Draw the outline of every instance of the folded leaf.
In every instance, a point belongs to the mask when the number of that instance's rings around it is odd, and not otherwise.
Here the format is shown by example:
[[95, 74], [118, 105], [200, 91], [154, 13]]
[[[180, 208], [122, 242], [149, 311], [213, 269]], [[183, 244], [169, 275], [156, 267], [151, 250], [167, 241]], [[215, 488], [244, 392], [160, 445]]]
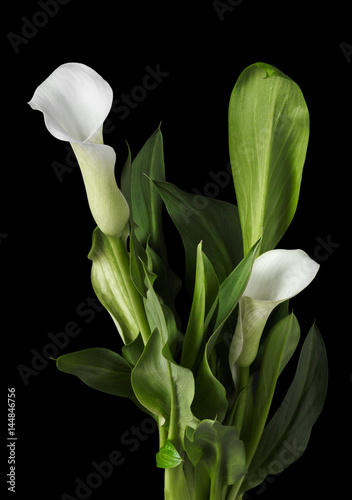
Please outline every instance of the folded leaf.
[[[117, 252], [118, 248], [117, 245], [122, 246], [121, 239], [114, 242], [108, 237], [101, 232], [97, 227], [93, 233], [93, 242], [88, 258], [93, 261], [91, 276], [92, 284], [95, 292], [99, 300], [108, 311], [112, 317], [119, 332], [125, 344], [132, 342], [142, 330], [143, 326], [139, 321], [134, 306], [138, 299], [141, 303], [141, 298], [137, 293], [137, 289], [133, 290], [136, 296], [134, 301], [130, 300], [130, 289], [130, 276], [125, 274], [129, 267], [126, 254], [122, 251]], [[124, 258], [125, 262], [121, 262], [121, 258]]]
[[229, 107], [229, 141], [230, 157], [243, 238], [244, 254], [248, 252], [252, 245], [262, 236], [260, 253], [273, 249], [281, 239], [290, 224], [296, 210], [309, 135], [309, 114], [303, 95], [298, 85], [276, 68], [264, 63], [256, 63], [246, 68], [239, 77], [232, 92]]
[[241, 489], [242, 492], [254, 487], [262, 482], [268, 474], [281, 472], [300, 457], [306, 449], [313, 426], [322, 411], [327, 390], [328, 376], [328, 367], [325, 346], [317, 327], [313, 325], [308, 334], [302, 348], [295, 376], [283, 402], [270, 421], [264, 431], [256, 452], [249, 468], [249, 472]]
[[186, 258], [186, 283], [189, 290], [193, 289], [196, 263], [196, 250], [199, 243], [203, 241], [203, 251], [211, 261], [221, 283], [242, 259], [242, 240], [237, 207], [229, 203], [201, 196], [186, 193], [171, 183], [153, 180], [161, 195], [167, 210], [181, 236], [185, 250]]
[[134, 393], [131, 384], [131, 368], [123, 358], [113, 351], [103, 348], [92, 348], [75, 352], [61, 356], [56, 360], [57, 368], [63, 372], [75, 375], [90, 387], [109, 394], [135, 399]]

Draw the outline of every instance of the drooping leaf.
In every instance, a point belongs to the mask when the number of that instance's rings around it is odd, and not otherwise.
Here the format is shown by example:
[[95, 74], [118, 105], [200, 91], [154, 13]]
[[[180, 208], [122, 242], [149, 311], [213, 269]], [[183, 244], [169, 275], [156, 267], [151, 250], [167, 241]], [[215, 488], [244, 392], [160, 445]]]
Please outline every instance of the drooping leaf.
[[313, 325], [308, 334], [302, 348], [295, 376], [283, 402], [264, 430], [261, 440], [249, 468], [249, 472], [242, 487], [243, 492], [261, 483], [269, 473], [275, 469], [275, 474], [280, 472], [298, 459], [306, 449], [310, 436], [312, 428], [322, 410], [327, 392], [328, 372], [327, 358], [324, 343], [317, 327]]
[[211, 482], [211, 498], [226, 499], [227, 485], [232, 485], [246, 473], [246, 460], [244, 444], [239, 438], [237, 428], [230, 426], [225, 426], [210, 420], [202, 420], [195, 429], [187, 428], [185, 440], [185, 447], [188, 457], [194, 466], [197, 466], [201, 460], [207, 469]]
[[156, 461], [157, 467], [166, 469], [167, 468], [171, 468], [175, 467], [181, 463], [182, 459], [174, 446], [169, 439], [165, 444], [159, 451], [156, 455]]
[[196, 263], [196, 250], [199, 243], [203, 241], [203, 251], [211, 261], [221, 283], [242, 259], [242, 241], [237, 207], [229, 203], [201, 196], [186, 193], [171, 183], [158, 181], [153, 179], [154, 183], [159, 190], [168, 212], [181, 236], [185, 250], [186, 260], [186, 280], [189, 291], [193, 288]]
[[135, 399], [134, 393], [131, 384], [131, 369], [127, 362], [118, 354], [110, 350], [103, 348], [91, 348], [60, 356], [56, 361], [57, 367], [60, 371], [77, 376], [87, 385], [95, 389], [109, 394]]
[[229, 107], [229, 141], [230, 157], [242, 231], [245, 255], [254, 243], [262, 236], [260, 253], [273, 249], [281, 239], [290, 224], [296, 210], [309, 135], [309, 113], [302, 93], [297, 84], [279, 70], [265, 63], [257, 63], [249, 66], [241, 74], [236, 83], [231, 95]]

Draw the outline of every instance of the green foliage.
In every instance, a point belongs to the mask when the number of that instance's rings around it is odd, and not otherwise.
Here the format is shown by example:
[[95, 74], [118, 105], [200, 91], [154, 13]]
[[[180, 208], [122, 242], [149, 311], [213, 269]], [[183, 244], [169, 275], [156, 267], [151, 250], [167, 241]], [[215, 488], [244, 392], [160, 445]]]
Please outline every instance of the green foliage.
[[[150, 137], [133, 160], [130, 150], [121, 176], [121, 190], [130, 208], [129, 220], [121, 238], [109, 237], [96, 227], [89, 257], [92, 262], [92, 284], [98, 298], [112, 317], [123, 343], [120, 355], [105, 348], [93, 348], [60, 356], [56, 362], [59, 370], [77, 376], [87, 385], [102, 392], [131, 399], [139, 408], [153, 417], [160, 428], [160, 449], [156, 456], [157, 467], [165, 469], [165, 499], [170, 500], [240, 500], [243, 493], [263, 481], [275, 462], [275, 473], [280, 472], [300, 457], [307, 445], [312, 428], [323, 408], [327, 387], [327, 359], [323, 341], [316, 326], [312, 327], [302, 347], [295, 376], [283, 402], [271, 419], [267, 422], [278, 379], [295, 352], [300, 339], [300, 327], [286, 300], [271, 313], [263, 332], [257, 356], [250, 367], [236, 366], [245, 342], [253, 341], [254, 331], [233, 337], [243, 307], [248, 281], [253, 279], [252, 267], [259, 254], [275, 248], [290, 224], [296, 210], [309, 132], [309, 115], [303, 96], [297, 84], [277, 69], [264, 63], [250, 65], [242, 72], [231, 94], [229, 110], [229, 147], [238, 205], [187, 193], [165, 180], [163, 141], [160, 126]], [[190, 310], [179, 315], [174, 303], [182, 283], [168, 265], [167, 249], [162, 228], [163, 204], [178, 231], [184, 247], [186, 263], [185, 281], [192, 300]], [[260, 297], [253, 300], [248, 314], [257, 315], [265, 300]]]
[[229, 150], [242, 231], [245, 255], [258, 238], [262, 237], [262, 241], [260, 253], [273, 249], [284, 235], [296, 211], [309, 134], [309, 114], [302, 92], [295, 82], [274, 67], [263, 63], [256, 63], [248, 67], [241, 73], [232, 92], [229, 107]]

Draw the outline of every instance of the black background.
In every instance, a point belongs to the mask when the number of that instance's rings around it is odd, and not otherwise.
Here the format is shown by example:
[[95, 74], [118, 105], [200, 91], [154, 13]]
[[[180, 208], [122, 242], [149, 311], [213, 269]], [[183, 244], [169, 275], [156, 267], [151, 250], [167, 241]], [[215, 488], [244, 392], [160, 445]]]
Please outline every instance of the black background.
[[[342, 464], [349, 459], [352, 379], [349, 307], [350, 268], [347, 258], [350, 221], [351, 59], [340, 44], [352, 44], [348, 2], [271, 2], [244, 0], [220, 17], [211, 1], [170, 3], [146, 2], [90, 2], [70, 0], [45, 17], [40, 2], [16, 2], [6, 5], [7, 13], [3, 35], [2, 116], [1, 216], [0, 231], [3, 390], [2, 447], [6, 449], [6, 387], [16, 388], [16, 493], [8, 498], [61, 499], [64, 492], [75, 497], [76, 477], [84, 481], [93, 470], [92, 463], [104, 461], [114, 449], [120, 451], [126, 460], [88, 498], [97, 499], [150, 497], [163, 499], [163, 472], [155, 468], [155, 454], [158, 448], [157, 431], [131, 440], [136, 427], [147, 429], [144, 415], [127, 400], [117, 399], [86, 388], [78, 379], [58, 372], [53, 361], [24, 382], [16, 369], [20, 364], [30, 368], [34, 350], [41, 352], [50, 342], [48, 334], [61, 332], [69, 322], [76, 322], [80, 331], [59, 354], [94, 346], [119, 350], [122, 346], [108, 313], [96, 310], [87, 302], [95, 296], [90, 283], [90, 262], [87, 258], [94, 224], [89, 212], [79, 170], [75, 167], [66, 144], [53, 138], [45, 128], [41, 113], [35, 112], [26, 104], [39, 84], [61, 63], [79, 61], [92, 67], [112, 85], [115, 99], [141, 85], [148, 65], [169, 74], [122, 120], [119, 112], [110, 112], [110, 131], [104, 139], [117, 150], [117, 176], [125, 160], [127, 139], [134, 156], [162, 120], [167, 178], [188, 192], [195, 188], [207, 195], [211, 172], [222, 172], [228, 163], [227, 110], [230, 93], [240, 72], [248, 65], [262, 60], [279, 68], [300, 85], [311, 113], [311, 133], [298, 210], [293, 223], [279, 246], [286, 248], [301, 248], [322, 264], [318, 276], [309, 288], [292, 301], [304, 336], [315, 319], [322, 333], [329, 355], [330, 383], [325, 409], [313, 430], [310, 445], [300, 461], [249, 494], [250, 498], [309, 498], [326, 494], [329, 489], [337, 499], [349, 493], [349, 470]], [[165, 217], [172, 266], [183, 277], [183, 249], [171, 225]], [[231, 184], [218, 193], [217, 198], [234, 202], [234, 189]], [[60, 180], [52, 167], [54, 162], [70, 167]], [[9, 33], [25, 37], [16, 46]], [[331, 240], [336, 246], [323, 248]], [[179, 304], [187, 312], [186, 301]], [[8, 490], [4, 480], [1, 489]]]

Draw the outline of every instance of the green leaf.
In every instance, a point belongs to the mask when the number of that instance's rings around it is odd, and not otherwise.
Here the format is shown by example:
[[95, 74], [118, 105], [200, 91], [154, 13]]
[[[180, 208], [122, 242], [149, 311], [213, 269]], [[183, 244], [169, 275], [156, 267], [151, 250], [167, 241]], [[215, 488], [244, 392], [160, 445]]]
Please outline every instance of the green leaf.
[[171, 468], [175, 467], [181, 463], [183, 460], [170, 440], [167, 440], [165, 444], [159, 451], [156, 455], [156, 463], [158, 468]]
[[202, 242], [198, 244], [197, 252], [196, 271], [192, 305], [190, 314], [184, 339], [181, 361], [181, 365], [191, 369], [193, 368], [198, 357], [199, 352], [203, 343], [203, 338], [215, 309], [217, 302], [219, 287], [219, 283], [213, 267], [210, 261], [202, 251]]
[[232, 485], [246, 473], [246, 462], [245, 451], [243, 442], [239, 439], [238, 432], [235, 427], [225, 426], [210, 420], [203, 420], [195, 429], [187, 428], [185, 440], [185, 447], [187, 455], [195, 468], [202, 461], [207, 469], [211, 482], [211, 493], [210, 498], [225, 499], [228, 485]]
[[186, 258], [186, 281], [188, 289], [192, 290], [195, 276], [196, 258], [196, 250], [199, 243], [203, 242], [203, 251], [211, 261], [220, 282], [222, 282], [240, 261], [242, 257], [242, 240], [237, 207], [229, 203], [201, 196], [186, 193], [171, 183], [158, 181], [153, 179], [154, 183], [158, 189], [166, 206], [168, 212], [181, 236], [185, 250]]
[[274, 67], [264, 63], [256, 63], [248, 67], [241, 73], [232, 92], [229, 107], [229, 141], [230, 157], [243, 237], [244, 255], [253, 245], [262, 235], [261, 253], [274, 248], [283, 236], [290, 224], [296, 210], [309, 135], [309, 114], [302, 92], [296, 83]]
[[249, 472], [242, 487], [242, 492], [254, 487], [262, 482], [266, 476], [275, 470], [275, 474], [280, 472], [298, 459], [306, 449], [313, 426], [322, 411], [326, 396], [328, 380], [328, 367], [325, 346], [317, 327], [313, 325], [308, 334], [302, 348], [295, 376], [283, 402], [270, 421], [264, 431], [258, 447], [249, 468]]
[[148, 239], [150, 245], [159, 255], [163, 256], [164, 250], [164, 242], [162, 232], [162, 201], [157, 190], [148, 177], [161, 181], [165, 179], [165, 171], [163, 149], [163, 138], [159, 127], [146, 142], [132, 163], [130, 178], [130, 189], [131, 209], [133, 221], [138, 227], [136, 231], [137, 236], [141, 244], [145, 247]]
[[156, 328], [150, 337], [142, 355], [132, 372], [132, 385], [135, 395], [142, 405], [146, 408], [169, 430], [171, 420], [174, 425], [177, 425], [179, 434], [176, 438], [183, 436], [183, 431], [187, 425], [194, 426], [195, 420], [190, 408], [194, 395], [194, 379], [191, 371], [176, 364], [173, 360], [167, 346], [163, 340], [158, 330]]
[[223, 325], [235, 308], [244, 291], [250, 276], [252, 267], [258, 248], [260, 242], [258, 241], [247, 255], [225, 280], [220, 286], [218, 298], [219, 303], [216, 318], [214, 330], [206, 345], [203, 358], [198, 372], [196, 376], [196, 393], [192, 408], [196, 416], [201, 420], [217, 416], [217, 420], [221, 423], [225, 416], [228, 405], [225, 388], [214, 375], [209, 365], [209, 358], [218, 338]]
[[251, 434], [249, 443], [247, 447], [247, 460], [250, 461], [257, 447], [265, 425], [272, 401], [277, 381], [282, 371], [292, 356], [299, 342], [300, 336], [300, 328], [297, 320], [293, 313], [276, 323], [270, 332], [265, 345], [265, 349], [260, 371], [258, 383], [256, 390], [253, 411], [253, 420]]
[[131, 384], [131, 368], [123, 358], [113, 351], [103, 348], [91, 348], [84, 350], [75, 352], [61, 356], [56, 360], [57, 367], [60, 371], [77, 376], [86, 384], [90, 387], [103, 392], [117, 396], [127, 397], [133, 400], [135, 399]]
[[[99, 300], [108, 311], [112, 317], [117, 328], [125, 344], [132, 342], [138, 335], [140, 327], [134, 306], [136, 304], [130, 298], [131, 291], [128, 259], [121, 239], [114, 241], [103, 233], [97, 227], [93, 233], [93, 242], [88, 258], [93, 261], [91, 275], [91, 279], [94, 290]], [[139, 296], [133, 300], [142, 300], [132, 284], [134, 293]]]
[[[164, 303], [170, 307], [176, 316], [174, 301], [181, 287], [181, 281], [170, 268], [167, 261], [167, 255], [162, 228], [162, 200], [158, 191], [150, 178], [160, 181], [165, 180], [165, 172], [162, 134], [159, 127], [146, 142], [132, 163], [127, 161], [122, 174], [122, 191], [129, 203], [130, 209], [130, 221], [134, 236], [131, 248], [131, 267], [132, 277], [140, 293], [145, 296], [145, 288], [141, 280], [142, 272], [138, 257], [145, 261], [142, 250], [149, 251], [148, 258], [153, 250], [154, 253], [152, 257], [153, 263], [152, 271], [158, 275], [157, 291], [163, 298]], [[133, 256], [135, 251], [137, 259]]]

